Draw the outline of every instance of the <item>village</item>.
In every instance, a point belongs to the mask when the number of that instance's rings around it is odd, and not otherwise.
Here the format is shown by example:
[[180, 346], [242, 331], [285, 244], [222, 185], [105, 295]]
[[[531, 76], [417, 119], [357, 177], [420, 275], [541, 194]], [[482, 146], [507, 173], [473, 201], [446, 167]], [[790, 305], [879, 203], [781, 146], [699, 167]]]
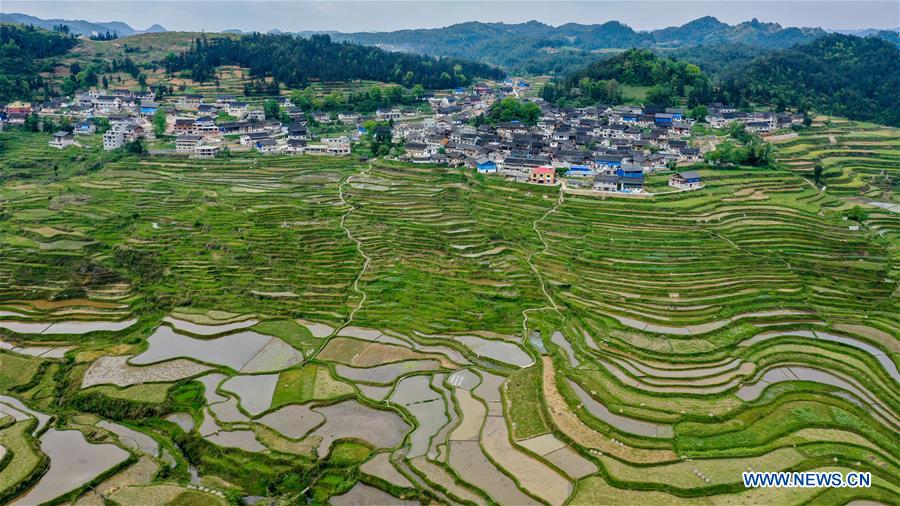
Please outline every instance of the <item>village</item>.
[[[172, 155], [206, 159], [236, 152], [257, 152], [261, 154], [349, 156], [353, 147], [367, 132], [366, 124], [397, 147], [391, 157], [415, 164], [468, 167], [482, 173], [522, 182], [546, 185], [562, 184], [568, 189], [583, 191], [644, 194], [644, 178], [655, 171], [672, 170], [702, 161], [704, 148], [693, 133], [696, 120], [688, 117], [684, 109], [626, 105], [577, 108], [559, 108], [538, 98], [525, 99], [540, 107], [540, 116], [533, 125], [517, 120], [491, 124], [480, 121], [500, 99], [525, 97], [530, 85], [523, 80], [509, 79], [501, 83], [486, 83], [425, 96], [431, 113], [424, 116], [412, 108], [378, 109], [372, 116], [349, 112], [304, 111], [285, 96], [274, 97], [279, 115], [267, 117], [263, 108], [234, 95], [207, 96], [190, 93], [158, 99], [153, 91], [89, 90], [70, 99], [35, 104], [16, 102], [6, 105], [0, 113], [0, 126], [24, 125], [30, 114], [71, 125], [71, 130], [58, 130], [48, 143], [53, 148], [78, 146], [78, 136], [96, 134], [101, 124], [104, 150], [114, 150], [139, 140], [148, 142], [150, 155]], [[768, 112], [744, 112], [719, 104], [711, 104], [705, 126], [719, 129], [735, 121], [744, 124], [748, 132], [764, 134], [802, 122], [802, 117]], [[690, 170], [671, 174], [668, 185], [679, 191], [702, 188], [701, 176]], [[318, 134], [316, 130], [327, 130], [330, 134]]]

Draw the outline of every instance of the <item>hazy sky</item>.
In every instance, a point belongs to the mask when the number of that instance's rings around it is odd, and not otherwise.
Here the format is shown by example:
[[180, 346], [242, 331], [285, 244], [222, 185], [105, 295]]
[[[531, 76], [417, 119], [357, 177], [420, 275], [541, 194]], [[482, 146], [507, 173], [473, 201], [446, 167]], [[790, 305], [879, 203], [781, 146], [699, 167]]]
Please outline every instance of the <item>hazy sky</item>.
[[786, 26], [818, 26], [831, 29], [894, 28], [900, 25], [900, 0], [882, 1], [853, 0], [833, 1], [807, 0], [781, 1], [771, 0], [755, 1], [733, 0], [702, 1], [690, 0], [622, 1], [613, 0], [543, 1], [444, 1], [436, 0], [414, 1], [346, 0], [318, 1], [303, 0], [283, 1], [243, 0], [148, 1], [138, 0], [98, 1], [70, 0], [1, 0], [0, 12], [20, 12], [44, 18], [83, 19], [91, 21], [123, 21], [141, 30], [156, 22], [170, 30], [195, 30], [218, 31], [233, 28], [262, 31], [276, 28], [285, 31], [322, 30], [353, 31], [381, 31], [408, 28], [437, 27], [470, 20], [484, 21], [521, 22], [533, 19], [555, 25], [573, 22], [588, 24], [616, 20], [621, 21], [636, 29], [646, 30], [675, 25], [706, 15], [712, 15], [731, 24], [753, 18], [781, 23]]

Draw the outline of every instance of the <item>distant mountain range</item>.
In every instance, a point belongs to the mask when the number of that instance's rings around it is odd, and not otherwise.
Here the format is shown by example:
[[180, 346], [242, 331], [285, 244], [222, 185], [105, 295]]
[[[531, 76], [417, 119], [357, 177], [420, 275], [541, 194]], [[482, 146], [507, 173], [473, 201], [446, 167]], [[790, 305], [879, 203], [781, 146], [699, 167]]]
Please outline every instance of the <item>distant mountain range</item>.
[[[586, 24], [570, 23], [555, 27], [536, 21], [512, 24], [503, 23], [467, 22], [440, 28], [398, 30], [389, 32], [367, 32], [345, 33], [333, 31], [307, 31], [293, 32], [298, 35], [327, 34], [334, 40], [377, 46], [387, 50], [471, 59], [504, 67], [508, 70], [539, 74], [561, 74], [595, 60], [603, 55], [633, 47], [668, 50], [709, 45], [740, 45], [754, 51], [785, 48], [801, 42], [806, 42], [829, 33], [820, 28], [785, 28], [775, 23], [764, 23], [755, 19], [732, 26], [708, 15], [682, 25], [651, 31], [637, 31], [619, 21], [611, 21], [601, 24]], [[239, 29], [226, 30], [232, 33], [242, 33]], [[267, 33], [280, 33], [275, 29]]]
[[[512, 71], [539, 74], [564, 74], [606, 55], [630, 48], [648, 48], [680, 55], [693, 53], [691, 60], [707, 61], [715, 67], [723, 68], [728, 65], [727, 56], [750, 56], [776, 49], [782, 49], [817, 39], [829, 33], [821, 28], [783, 27], [779, 24], [762, 22], [756, 19], [732, 25], [723, 22], [712, 16], [705, 16], [681, 25], [649, 31], [638, 31], [618, 21], [595, 24], [568, 23], [557, 27], [536, 21], [512, 24], [501, 23], [465, 22], [441, 28], [411, 29], [388, 32], [367, 32], [345, 33], [333, 31], [301, 31], [292, 33], [299, 35], [327, 34], [334, 40], [377, 46], [388, 50], [468, 59], [500, 66]], [[137, 30], [122, 22], [94, 22], [39, 18], [22, 14], [2, 14], [0, 21], [35, 25], [49, 29], [60, 24], [68, 25], [72, 33], [82, 35], [110, 30], [120, 36], [167, 31], [155, 24], [146, 30]], [[839, 31], [844, 34], [878, 37], [900, 46], [899, 28], [895, 30], [864, 29]], [[727, 57], [714, 60], [704, 57], [707, 52]], [[238, 29], [228, 29], [222, 33], [245, 33]], [[273, 29], [266, 33], [279, 34], [281, 30]]]
[[[331, 34], [334, 39], [381, 46], [388, 49], [475, 59], [513, 69], [538, 70], [527, 67], [537, 61], [572, 57], [577, 54], [603, 52], [604, 50], [637, 47], [653, 48], [662, 50], [701, 46], [736, 44], [761, 49], [779, 49], [810, 41], [830, 33], [822, 28], [783, 27], [776, 23], [767, 23], [754, 19], [731, 26], [709, 15], [678, 26], [649, 31], [637, 31], [622, 23], [614, 21], [590, 25], [570, 23], [556, 27], [535, 21], [517, 24], [470, 22], [452, 25], [445, 28], [404, 30], [389, 32], [368, 32]], [[878, 30], [855, 30], [860, 35], [878, 36], [896, 43], [898, 32]]]
[[145, 33], [154, 33], [168, 31], [157, 23], [144, 30], [135, 29], [125, 23], [117, 21], [103, 22], [94, 22], [82, 20], [44, 19], [20, 13], [0, 13], [0, 22], [25, 24], [51, 30], [58, 25], [68, 25], [71, 34], [89, 36], [94, 33], [104, 33], [108, 31], [121, 37]]

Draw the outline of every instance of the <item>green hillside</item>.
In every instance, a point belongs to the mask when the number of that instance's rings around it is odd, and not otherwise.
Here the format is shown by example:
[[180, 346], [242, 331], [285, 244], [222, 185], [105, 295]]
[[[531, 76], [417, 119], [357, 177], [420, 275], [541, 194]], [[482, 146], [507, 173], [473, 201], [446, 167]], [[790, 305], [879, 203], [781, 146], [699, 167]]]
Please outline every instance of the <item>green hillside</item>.
[[[0, 403], [24, 403], [19, 420], [0, 416], [0, 440], [11, 456], [0, 459], [0, 500], [6, 501], [32, 486], [30, 494], [55, 496], [42, 479], [53, 442], [63, 438], [80, 451], [80, 471], [64, 500], [108, 499], [120, 504], [221, 504], [246, 496], [266, 496], [288, 503], [386, 502], [537, 504], [659, 503], [770, 504], [892, 502], [899, 492], [899, 443], [897, 259], [900, 219], [895, 212], [844, 199], [843, 192], [823, 191], [792, 169], [693, 167], [703, 179], [704, 189], [646, 197], [585, 196], [553, 186], [515, 184], [464, 169], [406, 165], [383, 160], [235, 153], [229, 158], [194, 160], [162, 155], [100, 157], [97, 136], [80, 137], [83, 148], [49, 149], [47, 133], [0, 132], [0, 327]], [[871, 488], [745, 489], [740, 478], [745, 470], [871, 471]], [[648, 188], [666, 188], [668, 172], [648, 176]], [[834, 133], [816, 125], [798, 143]], [[788, 143], [782, 156], [806, 156]]]

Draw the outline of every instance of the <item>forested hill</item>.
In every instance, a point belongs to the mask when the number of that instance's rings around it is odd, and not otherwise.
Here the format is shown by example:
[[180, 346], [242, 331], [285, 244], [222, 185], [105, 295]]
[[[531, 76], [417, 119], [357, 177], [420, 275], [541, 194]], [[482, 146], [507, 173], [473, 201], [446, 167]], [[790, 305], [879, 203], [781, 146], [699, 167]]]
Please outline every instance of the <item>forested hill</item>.
[[213, 68], [222, 65], [237, 65], [249, 68], [254, 76], [271, 76], [277, 81], [292, 87], [303, 86], [311, 80], [335, 81], [361, 79], [398, 83], [408, 86], [419, 84], [427, 88], [445, 88], [470, 84], [473, 78], [502, 78], [505, 72], [489, 65], [453, 58], [435, 58], [419, 55], [390, 52], [374, 47], [334, 41], [327, 35], [314, 35], [308, 38], [282, 34], [262, 34], [254, 33], [235, 38], [197, 38], [190, 49], [179, 54], [169, 54], [163, 63], [167, 71], [191, 70], [193, 79], [201, 82], [213, 78]]
[[895, 126], [900, 125], [900, 48], [880, 38], [833, 34], [791, 48], [769, 52], [732, 71], [722, 82], [722, 98], [730, 103], [749, 101], [803, 109], [811, 108], [818, 112]]
[[649, 49], [631, 49], [615, 56], [595, 62], [582, 70], [572, 73], [566, 78], [555, 83], [549, 83], [542, 89], [542, 98], [561, 105], [585, 106], [598, 104], [617, 104], [623, 101], [622, 85], [651, 87], [646, 97], [646, 102], [655, 105], [670, 106], [684, 98], [690, 106], [708, 102], [711, 92], [709, 80], [697, 65], [659, 56]]
[[559, 60], [568, 65], [583, 63], [596, 58], [594, 51], [615, 48], [675, 48], [706, 44], [735, 43], [761, 48], [784, 48], [800, 42], [809, 41], [826, 34], [823, 29], [784, 27], [776, 23], [764, 23], [755, 19], [734, 25], [730, 25], [708, 16], [681, 25], [647, 32], [634, 30], [623, 23], [612, 21], [601, 24], [586, 24], [570, 23], [556, 27], [533, 21], [517, 24], [469, 22], [433, 29], [402, 30], [391, 32], [334, 34], [335, 39], [385, 47], [390, 49], [437, 55], [444, 55], [478, 60], [512, 69], [537, 72], [559, 70]]
[[40, 60], [63, 54], [76, 45], [77, 41], [73, 36], [37, 29], [33, 27], [2, 24], [0, 28], [0, 95], [0, 102], [21, 98], [30, 98], [33, 91], [43, 86], [42, 78], [39, 74], [40, 69]]

